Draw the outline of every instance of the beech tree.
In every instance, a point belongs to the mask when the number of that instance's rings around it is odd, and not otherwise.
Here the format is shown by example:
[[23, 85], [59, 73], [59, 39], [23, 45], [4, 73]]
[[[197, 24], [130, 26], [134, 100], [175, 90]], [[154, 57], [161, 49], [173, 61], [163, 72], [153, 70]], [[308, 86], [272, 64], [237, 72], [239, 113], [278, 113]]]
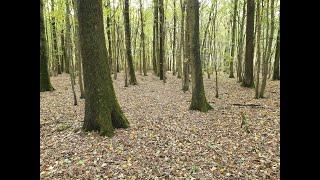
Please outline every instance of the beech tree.
[[84, 131], [99, 131], [101, 135], [113, 136], [114, 132], [114, 128], [126, 128], [129, 126], [129, 122], [124, 115], [117, 100], [113, 86], [110, 71], [110, 67], [107, 62], [108, 61], [105, 37], [103, 27], [103, 23], [102, 2], [99, 0], [79, 0], [79, 19], [80, 41], [81, 52], [83, 60], [83, 65], [84, 85], [86, 94], [85, 105], [85, 115], [83, 127]]
[[199, 32], [199, 4], [198, 0], [187, 0], [187, 4], [186, 31], [186, 51], [189, 52], [189, 56], [192, 67], [191, 69], [192, 85], [192, 98], [190, 108], [192, 110], [198, 110], [203, 112], [207, 112], [208, 110], [212, 108], [207, 101], [205, 95], [202, 73], [202, 69], [200, 57], [200, 53]]

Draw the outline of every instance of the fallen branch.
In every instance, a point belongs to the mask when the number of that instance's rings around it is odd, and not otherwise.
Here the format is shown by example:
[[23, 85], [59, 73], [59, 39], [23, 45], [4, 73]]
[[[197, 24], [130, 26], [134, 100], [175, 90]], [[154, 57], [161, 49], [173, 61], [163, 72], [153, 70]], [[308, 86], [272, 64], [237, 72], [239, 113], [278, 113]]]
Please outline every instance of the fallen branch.
[[255, 107], [259, 107], [262, 105], [258, 104], [240, 104], [236, 103], [231, 105], [236, 106], [244, 106]]

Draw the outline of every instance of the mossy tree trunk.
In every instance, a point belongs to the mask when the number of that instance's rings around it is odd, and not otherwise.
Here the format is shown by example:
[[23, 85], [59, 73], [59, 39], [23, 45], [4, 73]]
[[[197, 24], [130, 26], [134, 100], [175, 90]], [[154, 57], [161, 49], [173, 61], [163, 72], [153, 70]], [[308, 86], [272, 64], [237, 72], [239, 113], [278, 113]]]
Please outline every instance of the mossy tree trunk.
[[114, 128], [125, 128], [129, 126], [129, 122], [124, 115], [120, 107], [115, 94], [110, 73], [110, 68], [107, 62], [107, 52], [103, 27], [102, 1], [98, 0], [79, 0], [79, 19], [80, 37], [81, 51], [83, 60], [84, 82], [86, 95], [85, 106], [85, 115], [83, 127], [84, 131], [99, 131], [101, 135], [113, 136], [114, 132]]
[[137, 85], [137, 81], [136, 79], [135, 72], [133, 64], [133, 60], [132, 56], [131, 45], [130, 23], [129, 16], [129, 0], [125, 0], [124, 7], [124, 13], [123, 11], [124, 17], [125, 32], [126, 50], [127, 58], [127, 62], [129, 69], [129, 75], [130, 79], [129, 80], [129, 84], [133, 85]]
[[107, 24], [106, 28], [108, 43], [108, 56], [109, 60], [108, 62], [111, 72], [110, 70], [111, 75], [113, 71], [112, 65], [113, 61], [112, 46], [111, 27], [112, 26], [111, 23], [111, 16], [110, 18], [111, 11], [110, 0], [107, 0], [106, 4], [106, 8], [108, 9], [107, 17], [106, 18], [106, 26]]
[[54, 90], [54, 89], [51, 84], [48, 69], [48, 59], [47, 42], [45, 34], [44, 18], [43, 7], [43, 0], [40, 0], [40, 92], [46, 91], [50, 91]]
[[250, 87], [250, 88], [254, 87], [253, 70], [254, 47], [254, 26], [255, 6], [255, 1], [253, 0], [247, 0], [247, 15], [246, 34], [246, 41], [245, 60], [245, 69], [244, 78], [242, 84], [245, 87]]
[[235, 43], [236, 27], [236, 22], [237, 24], [236, 20], [237, 12], [238, 0], [234, 0], [234, 9], [233, 16], [232, 31], [232, 35], [231, 50], [231, 54], [230, 67], [229, 78], [234, 78], [233, 66], [235, 50]]
[[191, 70], [192, 84], [192, 99], [191, 101], [190, 110], [198, 110], [202, 112], [206, 112], [212, 108], [207, 101], [205, 95], [202, 73], [202, 69], [200, 57], [199, 31], [199, 4], [198, 0], [187, 0], [187, 4], [186, 33], [187, 39], [186, 37], [187, 43], [186, 41], [187, 46], [186, 51], [190, 52], [189, 57], [192, 66]]
[[279, 72], [280, 68], [279, 69], [280, 61], [280, 27], [278, 30], [276, 45], [275, 59], [274, 62], [274, 68], [272, 80], [280, 80], [280, 70]]
[[[53, 55], [54, 69], [54, 75], [61, 74], [61, 65], [59, 61], [58, 47], [57, 38], [57, 34], [56, 20], [54, 14], [53, 16], [53, 12], [55, 12], [55, 5], [54, 0], [51, 0], [51, 10], [52, 14], [51, 19], [52, 34], [53, 50]], [[65, 69], [68, 70], [70, 69]]]

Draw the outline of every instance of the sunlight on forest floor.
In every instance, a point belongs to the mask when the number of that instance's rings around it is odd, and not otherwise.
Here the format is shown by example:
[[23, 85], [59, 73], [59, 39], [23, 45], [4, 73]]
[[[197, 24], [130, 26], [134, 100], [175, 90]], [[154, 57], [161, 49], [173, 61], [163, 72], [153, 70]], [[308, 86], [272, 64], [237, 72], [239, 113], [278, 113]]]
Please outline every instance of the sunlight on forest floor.
[[[209, 79], [204, 75], [205, 92], [207, 99], [214, 108], [207, 113], [188, 110], [191, 99], [191, 92], [183, 93], [181, 89], [181, 80], [167, 73], [168, 80], [165, 84], [149, 72], [145, 78], [137, 73], [138, 86], [124, 87], [124, 75], [120, 72], [114, 85], [118, 100], [132, 127], [125, 129], [117, 129], [114, 138], [101, 137], [96, 133], [85, 133], [81, 131], [84, 115], [84, 100], [78, 100], [79, 106], [73, 106], [73, 99], [69, 76], [65, 74], [51, 78], [52, 85], [56, 90], [52, 92], [46, 92], [40, 93], [41, 104], [40, 113], [41, 128], [40, 145], [40, 163], [41, 179], [158, 179], [174, 179], [180, 177], [184, 179], [198, 178], [211, 179], [280, 179], [280, 90], [279, 81], [267, 81], [266, 98], [258, 100], [254, 99], [254, 89], [243, 88], [233, 79], [228, 78], [227, 74], [220, 74], [219, 81], [219, 99], [215, 98], [214, 76]], [[242, 119], [241, 115], [242, 111], [246, 116], [251, 133], [247, 133], [241, 126]], [[237, 106], [232, 104], [257, 104], [260, 106]], [[78, 97], [80, 95], [79, 88], [77, 83], [76, 88]]]

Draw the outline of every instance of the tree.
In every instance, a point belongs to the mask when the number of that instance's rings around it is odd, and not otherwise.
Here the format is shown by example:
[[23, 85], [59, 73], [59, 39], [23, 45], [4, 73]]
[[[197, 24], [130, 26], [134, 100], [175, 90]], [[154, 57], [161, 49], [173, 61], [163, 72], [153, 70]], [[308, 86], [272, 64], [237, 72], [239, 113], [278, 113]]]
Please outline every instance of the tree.
[[266, 53], [266, 57], [264, 57], [263, 62], [263, 77], [260, 92], [259, 97], [262, 98], [264, 97], [264, 93], [266, 85], [266, 83], [268, 72], [268, 61], [270, 58], [271, 54], [271, 50], [273, 38], [274, 30], [274, 0], [271, 0], [271, 24], [268, 44]]
[[[56, 25], [56, 20], [54, 15], [52, 15], [51, 18], [52, 33], [53, 43], [53, 50], [54, 72], [55, 76], [57, 74], [61, 74], [61, 65], [59, 61], [58, 48], [57, 38]], [[54, 0], [51, 0], [51, 11], [54, 12], [55, 10], [55, 5]], [[69, 73], [69, 68], [67, 67], [65, 67], [65, 72], [68, 73]]]
[[186, 48], [187, 44], [186, 37], [187, 39], [185, 32], [184, 33], [185, 18], [184, 18], [186, 6], [185, 0], [180, 0], [181, 8], [181, 14], [182, 18], [181, 23], [181, 46], [182, 50], [183, 70], [182, 68], [183, 72], [182, 87], [182, 89], [184, 92], [189, 90], [189, 68], [188, 53], [189, 53], [187, 49]]
[[244, 78], [242, 84], [245, 87], [251, 87], [251, 89], [254, 85], [253, 74], [253, 68], [254, 48], [254, 24], [255, 8], [255, 4], [254, 0], [247, 0], [247, 16], [246, 35], [246, 41], [245, 60], [245, 69]]
[[132, 54], [131, 49], [131, 41], [130, 28], [129, 11], [129, 0], [125, 0], [124, 7], [124, 12], [123, 10], [124, 17], [125, 35], [126, 46], [127, 62], [129, 69], [129, 74], [130, 78], [129, 80], [129, 84], [133, 85], [137, 85], [137, 82], [134, 69], [133, 62]]
[[43, 11], [43, 0], [40, 0], [40, 92], [46, 91], [50, 91], [54, 90], [54, 89], [51, 84], [48, 69], [48, 57], [47, 46], [47, 42], [45, 34], [44, 18]]
[[158, 70], [157, 72], [158, 66], [157, 67], [158, 61], [158, 55], [157, 57], [158, 51], [157, 52], [158, 46], [158, 0], [154, 0], [153, 2], [154, 10], [154, 15], [153, 32], [153, 61], [152, 59], [153, 66], [153, 70], [155, 74], [158, 74]]
[[144, 25], [143, 7], [142, 0], [140, 0], [140, 12], [141, 28], [141, 38], [142, 48], [142, 52], [143, 68], [143, 72], [144, 76], [147, 76], [147, 69], [145, 50], [145, 40]]
[[176, 66], [175, 68], [176, 60], [175, 56], [176, 42], [176, 0], [173, 1], [174, 5], [173, 10], [174, 11], [173, 14], [174, 14], [173, 17], [173, 38], [172, 42], [173, 40], [172, 49], [172, 64], [173, 74], [175, 77], [176, 71]]
[[246, 9], [246, 0], [244, 0], [243, 6], [242, 17], [240, 27], [238, 46], [238, 50], [237, 59], [238, 57], [237, 72], [238, 82], [242, 82], [243, 78], [242, 80], [242, 67], [243, 51], [243, 46], [244, 40], [243, 31]]
[[260, 5], [259, 0], [257, 2], [257, 21], [256, 19], [257, 25], [257, 42], [256, 40], [257, 48], [257, 66], [256, 77], [255, 98], [258, 99], [259, 97], [259, 90], [260, 70], [261, 50], [260, 46], [261, 42], [260, 43], [261, 33], [261, 24], [262, 16], [260, 10]]
[[189, 52], [189, 56], [192, 67], [191, 69], [192, 85], [192, 98], [190, 108], [192, 110], [198, 110], [203, 112], [207, 112], [208, 110], [212, 108], [207, 101], [205, 95], [202, 73], [202, 69], [200, 57], [200, 53], [199, 30], [199, 4], [198, 0], [187, 0], [187, 5], [186, 36], [187, 36], [186, 40], [186, 51]]
[[80, 50], [79, 30], [78, 19], [78, 7], [77, 0], [72, 0], [74, 10], [74, 14], [75, 28], [74, 26], [75, 32], [75, 50], [76, 64], [79, 75], [78, 73], [78, 81], [80, 89], [80, 99], [82, 99], [86, 96], [85, 95], [83, 84], [82, 67], [82, 62]]
[[274, 62], [274, 68], [272, 80], [280, 80], [280, 75], [279, 68], [280, 62], [279, 64], [280, 60], [280, 27], [278, 30], [276, 45], [275, 59]]
[[164, 23], [164, 13], [163, 0], [159, 0], [159, 20], [160, 18], [159, 29], [160, 33], [159, 34], [160, 38], [159, 49], [160, 56], [159, 57], [159, 66], [160, 73], [159, 71], [160, 80], [164, 80], [164, 70], [165, 52], [165, 40]]
[[79, 19], [80, 41], [81, 52], [83, 61], [83, 65], [84, 85], [86, 94], [85, 105], [85, 114], [83, 128], [86, 131], [99, 131], [101, 135], [113, 136], [114, 132], [114, 128], [126, 128], [129, 126], [129, 122], [124, 115], [116, 98], [115, 92], [114, 90], [110, 73], [110, 68], [107, 62], [107, 52], [103, 27], [102, 1], [98, 0], [79, 0]]
[[231, 56], [230, 67], [230, 71], [229, 78], [234, 78], [233, 69], [234, 56], [235, 48], [235, 42], [236, 26], [236, 22], [237, 10], [238, 0], [234, 0], [234, 10], [233, 17], [232, 30], [232, 34], [231, 51]]

